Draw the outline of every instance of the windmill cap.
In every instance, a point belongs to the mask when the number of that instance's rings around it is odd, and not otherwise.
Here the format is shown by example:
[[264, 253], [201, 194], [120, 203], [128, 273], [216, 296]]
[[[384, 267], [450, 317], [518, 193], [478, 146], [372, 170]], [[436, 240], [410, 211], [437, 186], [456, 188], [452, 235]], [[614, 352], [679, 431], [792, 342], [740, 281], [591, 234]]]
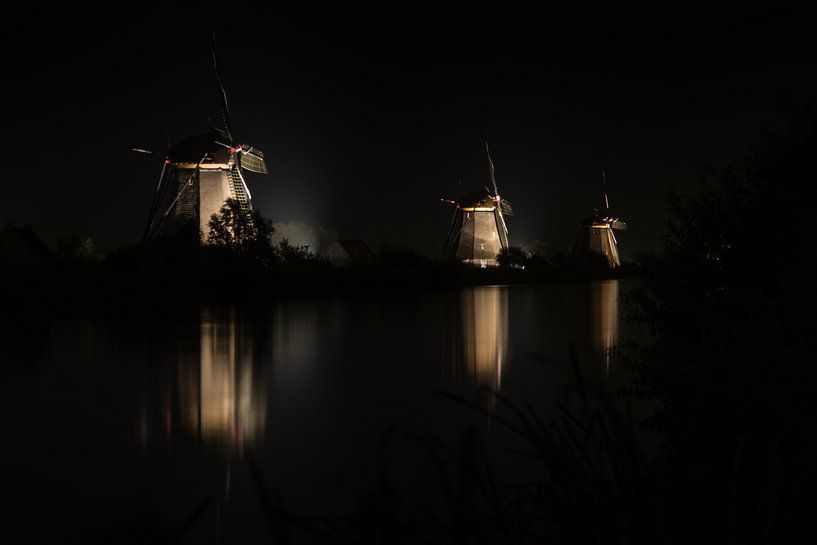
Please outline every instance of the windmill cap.
[[469, 207], [482, 205], [487, 206], [495, 206], [495, 202], [491, 196], [484, 190], [479, 190], [468, 193], [457, 200], [457, 204], [462, 207]]
[[618, 217], [607, 216], [597, 213], [593, 215], [586, 217], [581, 220], [581, 225], [587, 227], [598, 225], [598, 226], [614, 224], [621, 225], [626, 225]]
[[230, 157], [230, 149], [220, 144], [218, 135], [214, 133], [207, 133], [190, 136], [184, 139], [171, 147], [168, 151], [168, 157], [171, 162], [175, 164], [182, 163], [197, 163], [207, 155], [212, 156], [212, 163], [223, 164], [229, 163]]

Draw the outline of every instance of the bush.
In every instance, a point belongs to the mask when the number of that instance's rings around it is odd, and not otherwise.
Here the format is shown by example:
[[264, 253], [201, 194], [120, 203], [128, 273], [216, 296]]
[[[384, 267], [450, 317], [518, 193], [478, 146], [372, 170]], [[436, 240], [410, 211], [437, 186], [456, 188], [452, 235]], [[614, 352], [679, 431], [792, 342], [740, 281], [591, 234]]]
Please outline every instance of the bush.
[[249, 211], [242, 207], [239, 202], [233, 199], [228, 199], [223, 206], [218, 214], [213, 215], [209, 223], [208, 244], [228, 248], [234, 251], [253, 256], [265, 261], [270, 261], [275, 255], [271, 242], [274, 232], [274, 228], [271, 221], [263, 217], [257, 208]]
[[503, 248], [496, 257], [497, 261], [501, 267], [505, 267], [523, 269], [525, 268], [528, 262], [528, 255], [519, 247], [512, 246], [507, 248]]
[[302, 264], [317, 260], [316, 256], [310, 250], [309, 245], [291, 245], [286, 237], [280, 241], [276, 251], [279, 258], [283, 263], [291, 265], [294, 264]]

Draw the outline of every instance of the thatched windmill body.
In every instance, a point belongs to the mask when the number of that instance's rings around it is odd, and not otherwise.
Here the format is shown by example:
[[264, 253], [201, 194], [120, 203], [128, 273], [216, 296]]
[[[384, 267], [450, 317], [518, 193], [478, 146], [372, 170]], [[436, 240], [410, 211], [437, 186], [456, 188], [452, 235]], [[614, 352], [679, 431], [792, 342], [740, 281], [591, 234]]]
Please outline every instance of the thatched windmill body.
[[574, 250], [574, 255], [583, 255], [602, 254], [607, 260], [610, 268], [616, 268], [621, 266], [621, 262], [618, 247], [618, 242], [613, 231], [618, 230], [622, 231], [627, 229], [627, 224], [619, 218], [612, 215], [610, 211], [606, 185], [606, 174], [602, 172], [604, 204], [604, 211], [594, 209], [593, 214], [581, 221], [578, 238]]
[[218, 213], [227, 199], [235, 199], [244, 211], [252, 210], [251, 195], [242, 171], [266, 174], [267, 170], [262, 152], [249, 144], [240, 144], [234, 139], [227, 97], [220, 75], [217, 58], [214, 32], [212, 38], [212, 52], [215, 71], [221, 97], [223, 128], [212, 127], [209, 133], [193, 135], [170, 147], [167, 152], [157, 186], [144, 234], [143, 241], [153, 239], [163, 234], [171, 234], [185, 228], [201, 234], [202, 241], [206, 244], [211, 216]]
[[511, 203], [500, 196], [495, 179], [495, 170], [486, 140], [486, 151], [488, 162], [490, 179], [493, 189], [493, 193], [488, 187], [470, 193], [457, 200], [440, 199], [455, 206], [454, 212], [443, 253], [450, 259], [484, 267], [497, 265], [497, 256], [502, 249], [507, 249], [509, 245], [508, 230], [505, 217], [513, 214]]

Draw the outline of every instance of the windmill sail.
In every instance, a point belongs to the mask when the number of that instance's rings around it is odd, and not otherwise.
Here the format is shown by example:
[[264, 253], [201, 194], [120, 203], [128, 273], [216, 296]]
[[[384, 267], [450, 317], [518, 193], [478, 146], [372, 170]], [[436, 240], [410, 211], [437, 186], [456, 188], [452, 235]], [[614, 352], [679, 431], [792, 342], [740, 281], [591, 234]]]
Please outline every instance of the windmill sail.
[[498, 190], [495, 177], [495, 167], [491, 157], [487, 139], [486, 137], [485, 145], [488, 162], [490, 179], [492, 183], [494, 194], [494, 196], [499, 196]]
[[499, 194], [495, 174], [495, 167], [491, 157], [486, 132], [485, 148], [488, 161], [490, 179], [493, 187], [493, 197], [496, 202], [494, 210], [495, 220], [498, 226], [500, 240], [502, 249], [506, 249], [509, 247], [508, 234], [508, 229], [503, 214], [502, 200]]
[[216, 35], [214, 29], [211, 33], [211, 46], [214, 69], [220, 92], [224, 129], [230, 145], [233, 145], [233, 140], [231, 126], [231, 121], [226, 91], [223, 84], [218, 62], [216, 44]]
[[142, 238], [143, 243], [150, 237], [153, 230], [156, 219], [155, 215], [161, 199], [163, 187], [166, 181], [169, 161], [165, 159], [159, 178], [152, 202], [149, 215]]
[[610, 225], [611, 228], [617, 230], [627, 230], [627, 224], [624, 222], [616, 218], [611, 220]]
[[268, 173], [264, 158], [263, 152], [260, 150], [251, 146], [245, 145], [241, 145], [241, 167], [252, 172], [262, 174], [266, 174]]

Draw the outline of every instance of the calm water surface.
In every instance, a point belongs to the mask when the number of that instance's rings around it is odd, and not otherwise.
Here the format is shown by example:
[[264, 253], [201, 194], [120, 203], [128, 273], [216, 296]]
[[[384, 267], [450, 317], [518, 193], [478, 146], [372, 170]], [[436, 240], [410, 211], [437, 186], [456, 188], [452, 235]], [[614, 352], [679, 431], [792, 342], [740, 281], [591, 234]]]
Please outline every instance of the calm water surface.
[[622, 371], [611, 366], [608, 352], [626, 337], [622, 298], [634, 285], [615, 280], [586, 284], [527, 287], [478, 287], [455, 292], [411, 294], [374, 298], [343, 298], [272, 304], [261, 310], [214, 307], [181, 308], [169, 306], [83, 310], [58, 309], [3, 317], [2, 385], [5, 417], [2, 452], [4, 492], [15, 506], [4, 514], [11, 526], [23, 528], [20, 541], [39, 542], [47, 537], [70, 541], [146, 533], [169, 535], [202, 506], [185, 536], [187, 542], [266, 542], [269, 538], [248, 464], [255, 463], [272, 495], [287, 509], [305, 516], [339, 516], [352, 511], [386, 478], [409, 501], [434, 503], [436, 483], [429, 451], [435, 444], [460, 446], [470, 429], [483, 439], [495, 456], [499, 478], [508, 484], [524, 477], [525, 463], [504, 453], [515, 439], [483, 413], [451, 401], [441, 391], [463, 396], [489, 411], [496, 409], [490, 389], [519, 402], [528, 401], [546, 414], [568, 392], [572, 378], [568, 345], [573, 342], [585, 377], [601, 386], [613, 384]]

